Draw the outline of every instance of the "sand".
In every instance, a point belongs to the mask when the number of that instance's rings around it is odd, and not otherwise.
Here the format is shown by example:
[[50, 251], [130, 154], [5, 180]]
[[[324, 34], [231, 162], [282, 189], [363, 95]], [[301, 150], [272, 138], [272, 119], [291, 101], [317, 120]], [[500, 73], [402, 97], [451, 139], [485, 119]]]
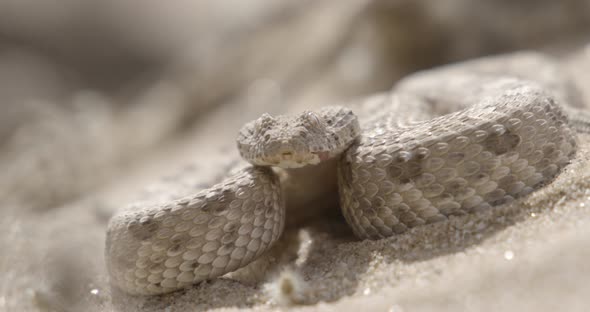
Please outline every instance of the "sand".
[[[132, 297], [110, 287], [103, 259], [105, 231], [108, 219], [117, 209], [139, 200], [152, 200], [175, 183], [168, 183], [181, 173], [196, 172], [189, 184], [208, 181], [201, 177], [212, 176], [235, 152], [232, 140], [241, 123], [258, 115], [261, 111], [244, 111], [242, 106], [229, 104], [211, 110], [181, 136], [163, 143], [153, 150], [123, 164], [117, 170], [117, 175], [102, 186], [55, 208], [33, 212], [16, 204], [3, 203], [0, 218], [0, 311], [276, 311], [296, 310], [309, 311], [505, 311], [585, 311], [590, 304], [590, 266], [587, 260], [590, 256], [590, 134], [580, 134], [577, 157], [552, 183], [525, 198], [480, 214], [452, 218], [448, 221], [412, 229], [405, 234], [377, 241], [358, 241], [341, 217], [318, 217], [286, 232], [276, 248], [258, 263], [240, 274], [201, 283], [183, 291], [156, 297]], [[577, 82], [587, 95], [587, 77], [580, 66], [588, 66], [588, 48], [576, 56], [581, 60], [569, 65], [578, 71]], [[275, 293], [289, 278], [295, 282], [291, 295], [283, 298]], [[294, 111], [306, 106], [311, 95], [301, 95], [287, 106]], [[316, 104], [334, 99], [315, 91]]]
[[[277, 270], [290, 266], [305, 282], [301, 304], [288, 308], [295, 310], [354, 311], [358, 310], [383, 311], [529, 310], [548, 311], [559, 309], [582, 312], [588, 303], [590, 270], [587, 260], [590, 255], [590, 135], [580, 135], [580, 151], [575, 160], [553, 183], [525, 199], [487, 213], [451, 219], [450, 221], [414, 229], [405, 234], [378, 241], [357, 241], [342, 219], [334, 218], [319, 219], [286, 233], [280, 243], [287, 255], [273, 256], [271, 268]], [[107, 187], [70, 204], [40, 215], [19, 214], [3, 216], [0, 221], [3, 278], [0, 283], [0, 309], [8, 311], [136, 311], [267, 310], [279, 309], [264, 286], [266, 277], [273, 281], [273, 274], [260, 278], [261, 282], [257, 283], [220, 279], [199, 284], [187, 290], [163, 296], [147, 298], [128, 296], [110, 288], [102, 257], [105, 227], [109, 215], [125, 203], [136, 199], [147, 182], [184, 167], [178, 165], [196, 162], [195, 156], [204, 146], [213, 150], [223, 148], [222, 140], [211, 140], [204, 130], [229, 112], [221, 111], [206, 120], [185, 137], [172, 144], [165, 150], [125, 169], [125, 175]], [[228, 129], [219, 138], [231, 137], [233, 131]]]

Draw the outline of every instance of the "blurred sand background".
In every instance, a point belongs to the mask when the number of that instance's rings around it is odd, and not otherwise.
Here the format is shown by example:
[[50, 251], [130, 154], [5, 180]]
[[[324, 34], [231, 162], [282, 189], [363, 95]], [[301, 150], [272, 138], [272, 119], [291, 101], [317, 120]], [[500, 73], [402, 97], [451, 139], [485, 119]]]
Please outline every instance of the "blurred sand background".
[[431, 0], [341, 1], [280, 0], [80, 1], [0, 0], [0, 311], [194, 311], [211, 310], [440, 311], [586, 311], [590, 305], [590, 189], [590, 135], [580, 135], [580, 149], [575, 161], [550, 185], [522, 201], [492, 211], [411, 230], [406, 234], [379, 241], [358, 242], [341, 218], [333, 217], [311, 221], [286, 233], [277, 252], [268, 256], [274, 270], [290, 266], [306, 283], [306, 294], [300, 306], [280, 307], [266, 291], [273, 274], [250, 278], [230, 277], [202, 283], [184, 291], [152, 298], [131, 297], [110, 288], [103, 260], [105, 228], [111, 214], [132, 202], [187, 191], [173, 189], [182, 178], [185, 185], [205, 185], [221, 170], [228, 157], [237, 154], [233, 141], [241, 124], [265, 112], [280, 113], [342, 102], [389, 89], [398, 79], [414, 71], [477, 57], [526, 49], [542, 51], [558, 58], [577, 84], [586, 103], [590, 107], [590, 0], [530, 0], [508, 1]]

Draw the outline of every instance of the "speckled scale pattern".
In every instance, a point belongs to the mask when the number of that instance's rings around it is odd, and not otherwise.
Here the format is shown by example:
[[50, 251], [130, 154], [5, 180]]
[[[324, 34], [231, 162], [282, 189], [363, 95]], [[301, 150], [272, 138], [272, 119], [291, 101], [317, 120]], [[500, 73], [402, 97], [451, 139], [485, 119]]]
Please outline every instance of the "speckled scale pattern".
[[[453, 105], [463, 105], [464, 109], [458, 112], [433, 118], [427, 114], [427, 108], [445, 104], [425, 101], [420, 107], [422, 122], [417, 120], [407, 126], [397, 120], [408, 108], [393, 102], [383, 120], [365, 123], [362, 141], [346, 152], [339, 168], [339, 189], [343, 213], [358, 237], [376, 239], [404, 232], [412, 227], [444, 220], [453, 215], [459, 215], [487, 209], [493, 206], [509, 202], [534, 190], [552, 179], [569, 161], [574, 155], [576, 144], [565, 113], [550, 95], [535, 84], [508, 78], [489, 81], [487, 77], [470, 77], [472, 94], [464, 97], [465, 101]], [[385, 97], [383, 105], [393, 100]], [[478, 99], [476, 103], [469, 103], [469, 99]]]
[[285, 213], [277, 178], [266, 168], [251, 167], [245, 169], [228, 179], [193, 196], [185, 197], [167, 205], [134, 209], [116, 215], [110, 222], [107, 238], [106, 258], [112, 281], [115, 285], [129, 293], [145, 295], [165, 293], [182, 288], [197, 282], [219, 276], [242, 267], [266, 251], [281, 234], [284, 224]]

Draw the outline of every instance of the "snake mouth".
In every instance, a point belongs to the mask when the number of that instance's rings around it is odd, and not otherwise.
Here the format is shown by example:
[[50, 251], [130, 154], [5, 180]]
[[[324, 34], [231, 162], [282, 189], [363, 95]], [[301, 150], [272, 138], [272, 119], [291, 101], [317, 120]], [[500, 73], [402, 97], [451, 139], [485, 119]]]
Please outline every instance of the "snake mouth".
[[305, 166], [318, 164], [322, 161], [321, 157], [316, 153], [304, 153], [286, 152], [282, 153], [265, 157], [256, 163], [256, 165], [269, 166], [274, 166], [284, 168], [300, 168]]

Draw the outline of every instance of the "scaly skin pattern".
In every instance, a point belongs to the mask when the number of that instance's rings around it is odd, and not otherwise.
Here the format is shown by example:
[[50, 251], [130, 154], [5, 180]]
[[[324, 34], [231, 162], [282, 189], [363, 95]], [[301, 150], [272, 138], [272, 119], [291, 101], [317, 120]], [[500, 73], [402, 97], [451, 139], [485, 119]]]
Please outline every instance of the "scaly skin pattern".
[[268, 168], [256, 167], [248, 167], [209, 189], [201, 191], [193, 196], [182, 198], [170, 204], [123, 211], [112, 218], [109, 224], [106, 242], [106, 260], [112, 283], [130, 294], [147, 295], [164, 293], [180, 289], [201, 280], [213, 278], [235, 270], [254, 260], [270, 247], [278, 238], [283, 230], [285, 214], [277, 177]]
[[[444, 220], [453, 215], [459, 215], [488, 209], [492, 206], [506, 203], [531, 192], [552, 179], [574, 156], [576, 144], [575, 137], [564, 112], [548, 93], [535, 84], [510, 78], [486, 82], [487, 78], [479, 79], [475, 76], [468, 78], [471, 84], [467, 90], [477, 90], [477, 97], [466, 96], [465, 99], [479, 99], [474, 103], [465, 103], [465, 108], [458, 112], [402, 126], [385, 117], [383, 122], [370, 123], [364, 128], [362, 141], [348, 149], [339, 167], [339, 190], [343, 214], [359, 238], [377, 239], [404, 232], [412, 227]], [[395, 115], [403, 116], [401, 105]]]
[[[238, 150], [253, 166], [226, 175], [222, 182], [195, 194], [163, 205], [148, 205], [122, 210], [111, 219], [107, 232], [105, 257], [113, 285], [130, 294], [151, 295], [171, 292], [201, 281], [223, 275], [247, 264], [266, 251], [279, 238], [285, 223], [285, 199], [296, 192], [298, 183], [305, 183], [305, 175], [300, 174], [283, 184], [271, 166], [285, 167], [287, 171], [306, 166], [325, 166], [312, 172], [333, 172], [334, 184], [337, 180], [340, 205], [347, 221], [360, 239], [378, 239], [401, 233], [415, 226], [446, 220], [449, 216], [466, 214], [489, 209], [530, 193], [552, 180], [576, 154], [576, 131], [588, 131], [590, 123], [587, 112], [569, 106], [581, 107], [574, 89], [556, 63], [541, 55], [533, 53], [520, 53], [511, 55], [481, 59], [414, 74], [399, 82], [392, 92], [372, 96], [349, 107], [330, 107], [293, 116], [264, 116], [244, 126], [238, 137]], [[316, 189], [314, 193], [322, 195], [323, 189]]]

